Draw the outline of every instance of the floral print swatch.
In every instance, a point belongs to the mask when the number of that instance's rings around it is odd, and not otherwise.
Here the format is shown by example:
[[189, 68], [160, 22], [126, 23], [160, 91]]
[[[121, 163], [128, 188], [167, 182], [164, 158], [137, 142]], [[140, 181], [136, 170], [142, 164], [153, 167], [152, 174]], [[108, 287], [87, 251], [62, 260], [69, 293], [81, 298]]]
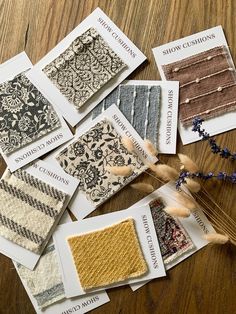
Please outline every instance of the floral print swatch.
[[33, 84], [29, 80], [23, 72], [9, 81], [0, 84], [0, 146], [4, 154], [9, 154], [26, 145], [33, 142], [37, 139], [57, 128], [61, 125], [60, 121], [52, 106], [49, 102]]
[[[146, 169], [143, 163], [136, 155], [129, 153], [122, 143], [121, 137], [116, 131], [111, 123], [105, 119], [98, 123], [88, 131], [71, 144], [58, 155], [57, 159], [64, 170], [66, 172], [79, 180], [79, 189], [85, 193], [88, 200], [92, 202], [96, 207], [105, 201], [124, 186], [131, 181]], [[107, 166], [125, 166], [130, 165], [133, 169], [133, 173], [127, 177], [116, 176], [110, 173], [106, 169]]]
[[181, 256], [195, 247], [191, 239], [178, 220], [173, 218], [164, 211], [163, 210], [165, 206], [161, 199], [156, 199], [149, 203], [155, 228], [159, 242], [161, 253], [163, 258], [164, 264], [168, 264]]
[[145, 139], [149, 139], [157, 148], [158, 144], [158, 139], [159, 127], [160, 123], [159, 119], [161, 103], [161, 87], [153, 85], [119, 85], [116, 89], [111, 92], [108, 96], [93, 109], [92, 114], [93, 119], [97, 117], [101, 113], [112, 105], [116, 104], [120, 110], [142, 138]]
[[180, 81], [180, 120], [184, 126], [191, 125], [193, 119], [198, 116], [202, 118], [207, 119], [215, 117], [236, 109], [236, 74], [233, 62], [227, 47], [223, 46], [219, 46], [178, 61], [162, 66], [167, 80]]
[[109, 81], [117, 75], [126, 65], [114, 51], [109, 46], [94, 28], [89, 28], [88, 30], [74, 40], [66, 50], [44, 68], [43, 71], [47, 76], [66, 98], [70, 103], [74, 104], [77, 109], [81, 107], [98, 91]]

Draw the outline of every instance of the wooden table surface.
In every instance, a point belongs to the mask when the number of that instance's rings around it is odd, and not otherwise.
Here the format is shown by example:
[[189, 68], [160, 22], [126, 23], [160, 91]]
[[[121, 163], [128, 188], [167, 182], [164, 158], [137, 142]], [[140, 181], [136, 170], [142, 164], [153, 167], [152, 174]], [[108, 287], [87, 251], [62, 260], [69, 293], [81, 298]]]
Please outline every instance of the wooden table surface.
[[[98, 6], [102, 9], [131, 40], [136, 44], [149, 60], [131, 75], [129, 79], [144, 79], [151, 80], [160, 79], [151, 49], [174, 40], [206, 29], [218, 25], [222, 25], [234, 60], [236, 61], [236, 1], [222, 0], [155, 0], [103, 0], [99, 1], [85, 0], [0, 0], [0, 63], [25, 50], [33, 63], [38, 61]], [[191, 314], [198, 313], [209, 314], [236, 313], [236, 300], [235, 296], [236, 286], [236, 248], [230, 245], [223, 246], [210, 246], [206, 247], [168, 272], [165, 278], [152, 281], [134, 293], [126, 286], [107, 291], [112, 301], [92, 312], [105, 314], [118, 313], [134, 313]], [[34, 310], [10, 260], [1, 254], [0, 259], [0, 314], [32, 314]], [[229, 172], [235, 170], [235, 165], [209, 153], [207, 143], [200, 142], [183, 147], [178, 136], [178, 152], [189, 154], [206, 171], [210, 170], [215, 171], [225, 170]], [[133, 192], [130, 187], [126, 187], [100, 208], [93, 213], [97, 215], [128, 207], [143, 197], [142, 193]], [[235, 187], [229, 184], [223, 184], [215, 188], [212, 192], [217, 202], [235, 219], [236, 202]], [[236, 130], [217, 136], [217, 140], [220, 145], [229, 147], [232, 151], [236, 151]], [[166, 156], [161, 158], [170, 165], [179, 165], [176, 156]], [[158, 187], [157, 183], [152, 181], [147, 175], [142, 175], [136, 182], [144, 179]], [[5, 167], [5, 163], [1, 161], [1, 172]]]

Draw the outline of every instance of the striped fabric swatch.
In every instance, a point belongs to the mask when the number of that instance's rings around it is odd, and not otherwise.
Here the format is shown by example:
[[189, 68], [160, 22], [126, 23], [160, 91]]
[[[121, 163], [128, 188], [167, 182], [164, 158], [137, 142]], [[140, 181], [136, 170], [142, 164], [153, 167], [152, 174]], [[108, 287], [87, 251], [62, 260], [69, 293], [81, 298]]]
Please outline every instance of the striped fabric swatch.
[[108, 82], [123, 70], [127, 66], [116, 53], [109, 46], [95, 28], [89, 28], [88, 30], [79, 36], [71, 43], [69, 47], [54, 60], [45, 67], [43, 71], [52, 82], [68, 100], [71, 103], [78, 109], [81, 107], [98, 91]]
[[66, 198], [66, 194], [27, 173], [26, 171], [20, 169], [12, 173], [6, 171], [0, 181], [0, 236], [1, 236], [35, 253], [39, 254], [48, 240], [48, 236], [57, 218], [61, 215]]
[[[122, 139], [113, 126], [108, 120], [104, 119], [82, 135], [61, 152], [59, 154], [56, 158], [65, 172], [79, 180], [79, 190], [85, 193], [88, 200], [92, 202], [94, 206], [98, 207], [100, 205], [130, 182], [145, 170], [147, 168], [136, 154], [129, 153], [122, 143]], [[114, 175], [107, 170], [108, 166], [129, 166], [134, 170], [129, 176], [118, 176]]]
[[180, 120], [183, 125], [191, 125], [193, 119], [198, 116], [207, 119], [222, 115], [227, 112], [234, 111], [236, 110], [236, 73], [234, 65], [228, 49], [226, 46], [219, 46], [170, 64], [163, 65], [163, 70], [167, 80], [174, 80], [180, 82], [180, 106], [179, 104]]
[[132, 278], [139, 277], [147, 272], [148, 268], [141, 249], [138, 237], [136, 232], [134, 220], [132, 218], [128, 218], [120, 222], [112, 225], [105, 228], [77, 236], [72, 236], [67, 239], [82, 288], [86, 290], [120, 282]]
[[37, 303], [39, 308], [42, 309], [65, 298], [64, 288], [60, 272], [56, 254], [54, 245], [50, 244], [44, 251], [36, 267], [33, 271], [17, 263], [17, 269], [19, 274], [21, 278], [24, 283], [28, 288], [30, 292], [35, 299]]
[[169, 215], [163, 210], [165, 206], [161, 199], [156, 199], [149, 203], [156, 233], [158, 238], [162, 256], [165, 265], [170, 263], [191, 250], [195, 247], [192, 241], [187, 233], [179, 221], [179, 220], [175, 219]]
[[159, 120], [161, 104], [161, 87], [152, 85], [120, 85], [112, 92], [101, 102], [93, 109], [92, 114], [93, 119], [97, 117], [101, 113], [115, 103], [121, 111], [143, 139], [149, 139], [157, 148], [158, 144]]

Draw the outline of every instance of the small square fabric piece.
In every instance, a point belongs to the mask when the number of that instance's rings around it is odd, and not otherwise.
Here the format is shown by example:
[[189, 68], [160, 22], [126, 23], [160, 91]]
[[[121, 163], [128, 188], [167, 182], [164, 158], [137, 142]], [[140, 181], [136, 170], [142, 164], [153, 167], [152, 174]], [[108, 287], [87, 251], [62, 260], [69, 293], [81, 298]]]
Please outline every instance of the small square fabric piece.
[[25, 171], [21, 170], [17, 170], [12, 174], [7, 170], [0, 181], [0, 236], [1, 236], [35, 253], [40, 254], [42, 249], [49, 239], [48, 236], [59, 215], [61, 215], [66, 198], [66, 194], [64, 192], [60, 191], [40, 180], [34, 177]]
[[24, 282], [35, 299], [37, 303], [39, 308], [42, 309], [59, 301], [65, 298], [64, 285], [63, 285], [58, 263], [54, 245], [50, 244], [44, 251], [36, 267], [33, 271], [17, 263], [17, 269], [20, 276], [23, 281]]
[[[111, 123], [106, 120], [102, 120], [65, 149], [56, 157], [64, 171], [71, 175], [79, 180], [79, 189], [85, 193], [88, 200], [94, 203], [95, 206], [98, 206], [126, 185], [146, 169], [142, 161], [134, 154], [129, 153], [122, 143], [121, 137], [116, 131]], [[133, 173], [127, 177], [117, 176], [110, 173], [106, 168], [108, 166], [126, 166], [128, 165], [134, 169]]]
[[232, 111], [236, 109], [236, 74], [233, 62], [226, 46], [219, 46], [173, 63], [162, 66], [167, 80], [174, 80], [180, 82], [180, 120], [184, 126], [191, 124], [193, 119], [198, 116], [202, 118], [207, 119], [224, 114], [226, 112]]
[[29, 80], [23, 72], [11, 80], [0, 84], [0, 146], [4, 154], [9, 154], [26, 145], [31, 143], [54, 130], [61, 125], [59, 118], [52, 106], [49, 102], [41, 93]]
[[156, 199], [149, 204], [155, 228], [159, 242], [162, 256], [163, 258], [164, 264], [170, 263], [191, 250], [195, 247], [192, 241], [187, 233], [184, 229], [180, 222], [169, 215], [163, 210], [165, 206], [160, 199]]
[[133, 218], [130, 218], [100, 230], [77, 236], [73, 236], [67, 239], [82, 288], [85, 290], [105, 286], [132, 278], [139, 277], [147, 272], [147, 266], [142, 253], [136, 232]]
[[119, 57], [109, 46], [94, 28], [90, 28], [81, 35], [77, 37], [65, 51], [43, 69], [43, 71], [47, 76], [66, 98], [71, 103], [78, 109], [82, 106], [98, 91], [108, 82], [118, 74], [126, 65]]
[[118, 107], [138, 133], [143, 139], [149, 139], [157, 148], [158, 144], [159, 118], [161, 103], [161, 90], [160, 86], [149, 85], [120, 85], [111, 93], [99, 104], [93, 109], [92, 114], [94, 120], [97, 116], [101, 113], [115, 103]]

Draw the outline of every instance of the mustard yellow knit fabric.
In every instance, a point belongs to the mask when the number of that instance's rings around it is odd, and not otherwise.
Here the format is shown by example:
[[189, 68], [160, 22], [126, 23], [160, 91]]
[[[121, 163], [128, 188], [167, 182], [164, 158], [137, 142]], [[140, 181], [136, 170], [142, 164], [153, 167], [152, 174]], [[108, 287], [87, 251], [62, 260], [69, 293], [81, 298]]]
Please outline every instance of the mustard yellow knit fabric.
[[118, 223], [105, 228], [82, 235], [69, 237], [67, 240], [70, 248], [81, 285], [84, 290], [106, 286], [110, 284], [120, 282], [131, 278], [138, 277], [146, 273], [148, 269], [146, 262], [143, 256], [135, 228], [134, 221], [131, 217]]

